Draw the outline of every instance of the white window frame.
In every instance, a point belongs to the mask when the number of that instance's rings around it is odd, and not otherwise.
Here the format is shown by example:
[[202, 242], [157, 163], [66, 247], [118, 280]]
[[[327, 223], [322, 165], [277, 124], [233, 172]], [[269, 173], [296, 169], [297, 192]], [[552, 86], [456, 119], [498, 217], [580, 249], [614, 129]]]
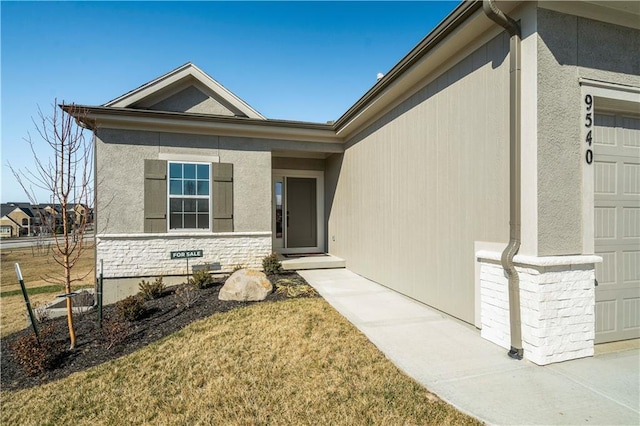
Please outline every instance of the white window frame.
[[[188, 232], [212, 232], [213, 205], [212, 182], [212, 163], [208, 162], [183, 160], [167, 160], [167, 168], [166, 179], [167, 183], [166, 187], [167, 195], [167, 203], [166, 207], [167, 215], [167, 231], [171, 233]], [[181, 195], [179, 196], [170, 194], [170, 185], [171, 181], [170, 172], [171, 164], [182, 164], [207, 165], [209, 170], [208, 183], [208, 189], [209, 195], [205, 196], [199, 196], [197, 195], [189, 196]], [[181, 228], [175, 229], [171, 228], [171, 211], [170, 206], [172, 197], [175, 198], [204, 199], [208, 199], [209, 214], [208, 227], [206, 228]]]

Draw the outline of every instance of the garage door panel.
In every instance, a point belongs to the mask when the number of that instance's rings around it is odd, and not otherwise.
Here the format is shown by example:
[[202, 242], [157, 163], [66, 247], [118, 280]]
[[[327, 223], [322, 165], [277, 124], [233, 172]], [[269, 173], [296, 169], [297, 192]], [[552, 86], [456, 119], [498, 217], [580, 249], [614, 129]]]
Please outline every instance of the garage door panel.
[[630, 162], [624, 162], [622, 171], [623, 177], [623, 194], [631, 196], [640, 196], [640, 163]]
[[613, 239], [617, 238], [617, 215], [615, 206], [599, 206], [595, 208], [595, 214], [594, 218], [595, 222], [595, 241]]
[[594, 194], [610, 194], [615, 195], [617, 192], [617, 161], [596, 161], [594, 164], [595, 182], [596, 184], [594, 190]]
[[634, 333], [632, 332], [640, 330], [640, 297], [631, 297], [623, 299], [623, 313], [624, 311], [622, 328], [627, 332]]
[[623, 239], [631, 239], [640, 237], [640, 207], [622, 207], [622, 213], [623, 227], [621, 231]]
[[622, 145], [626, 147], [640, 147], [640, 119], [632, 117], [624, 116], [620, 116], [619, 119], [621, 125], [620, 128], [621, 137], [622, 141]]
[[623, 251], [622, 256], [623, 274], [622, 278], [623, 284], [632, 286], [640, 284], [640, 250], [630, 250], [628, 251]]
[[601, 343], [609, 341], [622, 340], [640, 337], [640, 291], [637, 287], [626, 289], [622, 291], [618, 290], [609, 290], [598, 287], [599, 291], [595, 306], [596, 322], [595, 326], [596, 332], [596, 343]]
[[601, 256], [603, 260], [601, 264], [596, 269], [596, 278], [598, 286], [616, 285], [616, 281], [617, 273], [616, 269], [617, 261], [617, 251], [613, 250], [611, 251], [599, 251], [595, 253], [600, 256]]
[[603, 262], [596, 266], [596, 343], [640, 337], [640, 119], [632, 117], [612, 114], [596, 114], [594, 140], [594, 222], [595, 252], [603, 258]]
[[617, 301], [615, 298], [606, 300], [596, 301], [595, 311], [596, 309], [596, 323], [595, 327], [596, 337], [596, 343], [600, 343], [599, 338], [605, 337], [602, 334], [608, 334], [615, 333], [618, 328], [617, 323]]

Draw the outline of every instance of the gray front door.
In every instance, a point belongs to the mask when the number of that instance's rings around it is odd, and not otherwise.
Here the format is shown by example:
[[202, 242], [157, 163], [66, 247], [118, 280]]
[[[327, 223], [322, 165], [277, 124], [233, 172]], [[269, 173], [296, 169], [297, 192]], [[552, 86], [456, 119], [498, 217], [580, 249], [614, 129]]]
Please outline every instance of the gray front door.
[[287, 238], [286, 247], [293, 248], [313, 247], [317, 246], [317, 227], [316, 178], [286, 177], [286, 193], [287, 201], [286, 224], [287, 228], [286, 237]]

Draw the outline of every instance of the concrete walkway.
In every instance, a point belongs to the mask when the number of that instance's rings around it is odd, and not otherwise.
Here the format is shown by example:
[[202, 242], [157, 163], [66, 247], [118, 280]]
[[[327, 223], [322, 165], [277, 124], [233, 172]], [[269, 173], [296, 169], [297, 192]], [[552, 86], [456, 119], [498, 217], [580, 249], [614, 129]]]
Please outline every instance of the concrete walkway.
[[481, 338], [478, 330], [357, 275], [346, 269], [298, 271], [337, 310], [364, 333], [378, 348], [402, 370], [441, 398], [459, 409], [489, 424], [623, 424], [640, 425], [640, 352], [636, 341], [630, 343], [635, 349], [613, 350], [588, 358], [541, 367], [527, 361], [516, 361], [507, 357], [506, 350]]

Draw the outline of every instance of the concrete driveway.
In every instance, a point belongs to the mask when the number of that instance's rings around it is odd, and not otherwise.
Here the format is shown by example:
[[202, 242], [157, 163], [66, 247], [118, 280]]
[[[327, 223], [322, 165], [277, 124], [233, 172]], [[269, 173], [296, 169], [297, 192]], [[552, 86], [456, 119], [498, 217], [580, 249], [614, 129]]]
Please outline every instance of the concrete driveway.
[[298, 271], [330, 304], [358, 328], [389, 358], [407, 374], [446, 401], [462, 411], [490, 424], [516, 425], [525, 424], [563, 425], [568, 424], [640, 424], [640, 347], [638, 340], [605, 346], [597, 346], [597, 356], [541, 367], [525, 360], [518, 361], [508, 358], [504, 349], [481, 338], [478, 330], [344, 269]]

